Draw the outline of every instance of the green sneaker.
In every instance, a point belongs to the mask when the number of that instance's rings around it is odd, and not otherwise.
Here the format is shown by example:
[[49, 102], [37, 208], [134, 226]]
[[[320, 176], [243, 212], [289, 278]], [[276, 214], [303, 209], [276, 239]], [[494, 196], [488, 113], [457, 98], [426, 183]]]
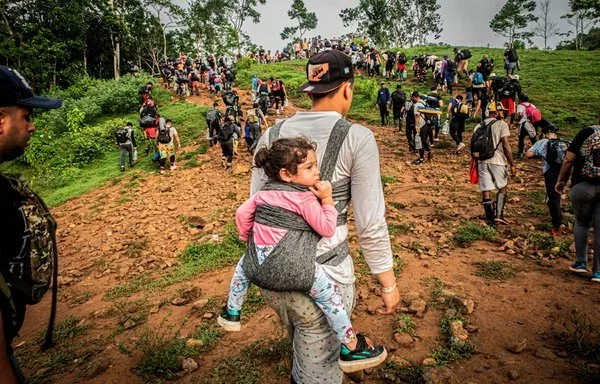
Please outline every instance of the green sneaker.
[[232, 332], [239, 332], [241, 329], [241, 325], [240, 321], [241, 311], [235, 310], [230, 310], [225, 307], [217, 319], [218, 324], [222, 327], [227, 331]]
[[363, 334], [357, 334], [357, 347], [353, 350], [348, 349], [343, 343], [340, 350], [340, 356], [338, 363], [342, 371], [349, 373], [374, 367], [379, 365], [384, 362], [387, 356], [387, 351], [383, 346], [375, 345], [370, 348]]

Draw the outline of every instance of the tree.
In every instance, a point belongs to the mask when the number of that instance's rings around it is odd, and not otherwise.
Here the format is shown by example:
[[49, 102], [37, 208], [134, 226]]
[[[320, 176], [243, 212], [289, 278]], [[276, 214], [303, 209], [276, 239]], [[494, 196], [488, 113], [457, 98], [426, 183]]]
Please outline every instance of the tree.
[[596, 24], [600, 15], [600, 0], [569, 0], [569, 5], [571, 9], [571, 12], [562, 16], [561, 18], [566, 19], [568, 23], [575, 28], [575, 46], [577, 50], [582, 49], [583, 45], [583, 36], [589, 28]]
[[425, 44], [432, 34], [434, 39], [438, 39], [442, 30], [439, 12], [440, 6], [436, 0], [361, 0], [357, 7], [343, 9], [340, 14], [345, 27], [357, 24], [357, 28], [359, 32], [367, 35], [377, 46], [384, 47], [393, 44], [399, 47], [407, 45]]
[[301, 39], [306, 32], [316, 28], [318, 20], [315, 12], [308, 12], [303, 0], [294, 0], [288, 14], [291, 20], [297, 20], [298, 26], [294, 27], [285, 27], [280, 35], [282, 40], [284, 40], [295, 37], [297, 35]]
[[497, 34], [508, 39], [511, 44], [517, 39], [524, 39], [529, 40], [533, 36], [532, 32], [521, 31], [531, 22], [539, 20], [533, 13], [536, 9], [536, 5], [535, 1], [525, 0], [508, 0], [497, 14], [493, 18], [490, 22], [490, 28]]
[[[581, 49], [591, 50], [600, 50], [600, 28], [591, 28], [588, 33], [583, 34], [581, 37]], [[564, 41], [558, 44], [556, 48], [558, 50], [576, 50], [577, 48], [575, 43], [575, 39], [572, 40]]]
[[536, 36], [541, 37], [544, 41], [544, 49], [546, 50], [548, 47], [548, 40], [554, 36], [558, 35], [560, 31], [556, 23], [550, 20], [550, 8], [551, 0], [543, 0], [539, 2], [540, 12], [538, 15], [538, 19], [536, 22], [536, 26], [531, 32]]
[[260, 13], [255, 9], [258, 4], [265, 5], [267, 0], [224, 0], [223, 2], [222, 8], [227, 19], [230, 23], [237, 42], [238, 54], [241, 53], [242, 44], [241, 41], [241, 37], [243, 33], [242, 28], [245, 21], [250, 18], [254, 24], [260, 22]]

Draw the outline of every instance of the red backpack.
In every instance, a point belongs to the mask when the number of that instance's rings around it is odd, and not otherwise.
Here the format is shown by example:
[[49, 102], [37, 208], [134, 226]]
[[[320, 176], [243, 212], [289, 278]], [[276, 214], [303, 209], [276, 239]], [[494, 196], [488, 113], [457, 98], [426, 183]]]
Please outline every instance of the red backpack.
[[542, 117], [541, 113], [537, 107], [531, 103], [527, 102], [523, 102], [525, 103], [522, 103], [525, 108], [525, 113], [528, 119], [531, 123], [535, 123], [541, 121]]

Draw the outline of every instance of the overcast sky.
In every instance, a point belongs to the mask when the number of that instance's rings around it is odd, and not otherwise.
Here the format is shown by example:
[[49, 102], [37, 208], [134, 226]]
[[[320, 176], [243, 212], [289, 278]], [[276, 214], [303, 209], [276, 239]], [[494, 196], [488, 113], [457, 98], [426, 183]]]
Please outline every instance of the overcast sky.
[[[476, 46], [485, 46], [500, 47], [505, 42], [504, 38], [497, 36], [489, 27], [489, 22], [502, 7], [506, 0], [439, 0], [443, 31], [441, 37], [438, 41], [453, 45]], [[273, 50], [282, 48], [284, 44], [280, 37], [280, 33], [284, 27], [294, 25], [288, 17], [287, 12], [292, 4], [292, 0], [267, 0], [266, 5], [259, 8], [261, 15], [261, 20], [258, 25], [247, 21], [243, 29], [249, 34], [253, 42], [266, 48]], [[317, 28], [313, 31], [309, 31], [305, 36], [315, 36], [336, 37], [353, 31], [353, 29], [343, 27], [339, 14], [341, 9], [356, 6], [360, 0], [304, 0], [307, 10], [316, 12], [318, 20]], [[569, 30], [570, 25], [559, 17], [569, 11], [567, 0], [552, 0], [551, 7], [551, 19], [556, 22], [563, 31]], [[556, 36], [548, 42], [550, 46], [554, 46], [563, 38]], [[543, 48], [543, 40], [535, 38], [536, 45]]]

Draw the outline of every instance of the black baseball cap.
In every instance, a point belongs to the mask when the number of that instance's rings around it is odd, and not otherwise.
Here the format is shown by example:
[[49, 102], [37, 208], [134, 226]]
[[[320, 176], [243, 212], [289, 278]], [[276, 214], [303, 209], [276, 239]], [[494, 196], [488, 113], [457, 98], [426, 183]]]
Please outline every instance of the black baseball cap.
[[318, 53], [311, 57], [307, 63], [306, 72], [308, 82], [298, 88], [298, 92], [314, 93], [318, 94], [327, 93], [337, 88], [342, 84], [347, 81], [354, 78], [352, 62], [349, 56], [342, 52], [337, 50], [331, 50]]
[[62, 100], [59, 99], [43, 97], [34, 95], [33, 90], [27, 82], [18, 71], [8, 67], [0, 65], [0, 106], [17, 106], [33, 108], [53, 109], [58, 108], [62, 105]]

